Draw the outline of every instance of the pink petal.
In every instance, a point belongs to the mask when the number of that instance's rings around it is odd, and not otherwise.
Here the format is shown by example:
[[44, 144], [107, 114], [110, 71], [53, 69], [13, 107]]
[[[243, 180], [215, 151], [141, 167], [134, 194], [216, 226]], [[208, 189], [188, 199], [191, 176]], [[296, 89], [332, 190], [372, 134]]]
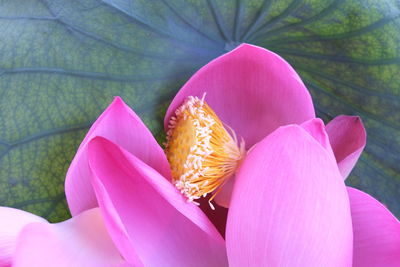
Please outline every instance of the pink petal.
[[400, 266], [400, 222], [392, 215], [388, 209], [371, 196], [354, 188], [349, 187], [347, 188], [350, 200], [353, 225], [354, 243], [353, 267], [379, 267], [381, 266], [390, 267]]
[[152, 168], [133, 155], [104, 138], [97, 137], [89, 145], [89, 161], [94, 174], [93, 182], [95, 191], [112, 237], [124, 257], [134, 252], [139, 256], [145, 266], [226, 266], [227, 264], [224, 240], [202, 211], [196, 205], [187, 202], [179, 191], [168, 181]]
[[360, 118], [356, 116], [348, 116], [342, 115], [335, 118], [327, 124], [326, 129], [328, 133], [330, 141], [332, 147], [341, 173], [345, 180], [355, 165], [363, 150], [365, 146], [366, 142], [366, 132], [362, 122]]
[[201, 97], [206, 92], [206, 101], [214, 110], [223, 122], [233, 128], [238, 136], [245, 139], [247, 149], [281, 125], [293, 123], [299, 124], [315, 116], [314, 110], [310, 94], [297, 74], [287, 62], [276, 54], [263, 48], [247, 44], [242, 44], [236, 49], [212, 61], [201, 69], [186, 83], [173, 100], [167, 111], [164, 122], [166, 128], [171, 116], [189, 95]]
[[80, 146], [76, 155], [71, 164], [66, 177], [65, 190], [68, 203], [72, 215], [76, 215], [83, 211], [97, 206], [97, 202], [90, 180], [91, 174], [89, 170], [87, 155], [87, 143], [96, 136], [101, 136], [106, 137], [130, 152], [155, 169], [169, 179], [170, 175], [169, 165], [163, 151], [147, 128], [136, 114], [123, 102], [121, 98], [117, 97], [112, 103], [95, 122], [87, 134]]
[[225, 208], [229, 208], [230, 204], [231, 197], [233, 189], [235, 184], [236, 177], [235, 175], [231, 177], [230, 177], [226, 183], [224, 185], [221, 191], [215, 196], [214, 201], [220, 206]]
[[98, 208], [86, 211], [75, 217], [67, 221], [56, 224], [50, 224], [42, 222], [29, 224], [22, 230], [17, 242], [16, 251], [13, 264], [14, 267], [23, 266], [39, 267], [66, 266], [87, 267], [94, 266], [98, 267], [115, 266], [120, 266], [125, 263], [109, 236], [103, 222], [99, 209]]
[[352, 258], [352, 231], [349, 202], [344, 184], [334, 160], [324, 148], [301, 127], [293, 125], [280, 128], [260, 142], [249, 153], [238, 173], [229, 211], [226, 236], [227, 250], [230, 266], [351, 266]]
[[10, 208], [4, 207], [0, 207], [0, 267], [10, 266], [12, 261], [12, 257], [15, 250], [16, 240], [21, 230], [28, 224], [35, 222], [46, 222], [46, 220], [33, 214], [21, 210]]
[[[329, 142], [329, 138], [325, 130], [325, 126], [322, 120], [318, 118], [313, 118], [299, 125], [310, 134], [323, 148], [327, 150], [327, 151], [334, 160], [335, 158], [332, 149]], [[215, 197], [215, 202], [220, 206], [228, 208], [230, 204], [231, 195], [234, 187], [235, 177], [231, 177], [228, 181], [224, 186], [220, 193]]]
[[314, 118], [307, 121], [301, 124], [300, 126], [305, 130], [325, 149], [334, 157], [333, 152], [330, 143], [328, 135], [326, 131], [325, 126], [322, 120], [318, 118]]

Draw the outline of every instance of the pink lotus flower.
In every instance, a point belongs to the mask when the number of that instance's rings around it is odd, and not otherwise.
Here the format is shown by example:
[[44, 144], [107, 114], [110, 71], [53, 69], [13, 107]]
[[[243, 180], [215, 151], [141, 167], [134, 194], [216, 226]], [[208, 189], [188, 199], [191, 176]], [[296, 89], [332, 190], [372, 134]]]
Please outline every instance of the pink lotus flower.
[[[136, 114], [117, 97], [91, 128], [81, 145], [68, 171], [65, 188], [68, 202], [73, 218], [59, 224], [49, 224], [43, 219], [29, 213], [9, 208], [0, 208], [0, 266], [129, 266], [380, 266], [400, 266], [400, 223], [384, 206], [370, 196], [356, 189], [345, 186], [344, 182], [364, 148], [366, 135], [360, 119], [356, 117], [338, 116], [325, 127], [321, 120], [316, 119], [310, 95], [297, 74], [282, 58], [267, 50], [246, 44], [216, 59], [197, 72], [179, 92], [170, 105], [165, 118], [166, 130], [174, 113], [189, 96], [200, 97], [206, 92], [206, 101], [223, 123], [230, 126], [238, 137], [243, 137], [248, 154], [240, 161], [236, 174], [220, 184], [221, 192], [216, 198], [217, 202], [229, 208], [224, 239], [214, 226], [222, 221], [211, 222], [202, 210], [187, 199], [170, 181], [180, 182], [171, 176], [170, 166], [164, 152]], [[201, 205], [210, 214], [218, 214], [222, 208], [213, 211], [206, 205]]]

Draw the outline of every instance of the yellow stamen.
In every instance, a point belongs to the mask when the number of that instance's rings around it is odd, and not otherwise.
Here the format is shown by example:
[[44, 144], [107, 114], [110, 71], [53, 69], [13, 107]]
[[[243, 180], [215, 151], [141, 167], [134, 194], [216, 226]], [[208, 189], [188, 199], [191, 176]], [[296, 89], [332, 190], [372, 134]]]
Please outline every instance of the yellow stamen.
[[204, 197], [209, 193], [213, 194], [209, 202], [218, 194], [224, 184], [235, 172], [244, 154], [244, 142], [242, 141], [239, 147], [235, 133], [228, 127], [232, 133], [233, 137], [227, 132], [222, 123], [215, 113], [206, 103], [203, 98], [194, 97], [190, 96], [175, 112], [169, 123], [169, 129], [167, 133], [166, 154], [171, 167], [173, 181], [177, 188], [191, 201]]

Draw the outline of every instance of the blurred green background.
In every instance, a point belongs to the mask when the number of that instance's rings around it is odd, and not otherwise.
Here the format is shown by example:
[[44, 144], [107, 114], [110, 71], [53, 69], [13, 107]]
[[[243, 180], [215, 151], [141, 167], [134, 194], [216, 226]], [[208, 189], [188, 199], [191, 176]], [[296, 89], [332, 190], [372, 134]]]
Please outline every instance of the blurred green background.
[[359, 115], [367, 126], [368, 140], [367, 147], [347, 183], [368, 192], [381, 201], [400, 218], [400, 18], [400, 2], [396, 0], [188, 0], [88, 0], [84, 1], [72, 0], [0, 0], [0, 205], [14, 207], [30, 211], [56, 222], [69, 217], [64, 194], [65, 174], [77, 148], [91, 124], [116, 95], [120, 95], [141, 117], [154, 134], [162, 141], [162, 121], [164, 113], [173, 96], [189, 77], [204, 64], [244, 42], [255, 44], [276, 52], [290, 62], [299, 73], [312, 94], [318, 115], [326, 122], [338, 114]]

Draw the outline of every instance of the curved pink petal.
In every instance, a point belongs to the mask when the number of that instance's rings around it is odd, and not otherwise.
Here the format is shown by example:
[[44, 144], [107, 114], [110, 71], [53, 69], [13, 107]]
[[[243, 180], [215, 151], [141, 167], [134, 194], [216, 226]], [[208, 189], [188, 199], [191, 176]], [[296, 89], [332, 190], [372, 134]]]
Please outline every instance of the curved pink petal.
[[223, 122], [233, 128], [238, 136], [244, 138], [247, 149], [280, 126], [293, 123], [299, 124], [315, 116], [314, 110], [310, 94], [298, 75], [286, 61], [276, 54], [263, 48], [247, 44], [242, 44], [236, 49], [210, 62], [196, 73], [180, 90], [168, 108], [164, 122], [166, 129], [171, 116], [189, 95], [201, 97], [206, 92], [206, 101], [214, 110]]
[[[313, 118], [299, 125], [310, 134], [323, 148], [327, 150], [327, 151], [333, 159], [335, 158], [331, 147], [329, 141], [328, 135], [325, 130], [325, 126], [322, 120], [318, 118]], [[215, 202], [220, 206], [228, 208], [230, 204], [230, 201], [235, 181], [235, 177], [231, 177], [228, 181], [224, 186], [220, 193], [215, 197]]]
[[307, 121], [301, 124], [300, 126], [305, 130], [324, 148], [334, 157], [333, 152], [330, 144], [329, 137], [326, 131], [325, 126], [323, 122], [320, 118], [315, 118]]
[[41, 267], [66, 266], [86, 267], [95, 266], [97, 267], [120, 266], [124, 265], [124, 261], [109, 236], [103, 222], [99, 209], [88, 210], [71, 219], [61, 223], [51, 224], [42, 222], [29, 224], [22, 230], [17, 242], [16, 251], [13, 263], [15, 267], [22, 266]]
[[168, 181], [152, 168], [130, 153], [104, 138], [96, 137], [89, 145], [89, 161], [94, 174], [93, 183], [98, 200], [113, 239], [124, 256], [134, 252], [139, 256], [145, 266], [227, 266], [225, 242], [213, 225], [199, 208], [192, 203], [188, 203], [179, 191]]
[[34, 222], [46, 222], [46, 220], [33, 214], [21, 210], [5, 207], [0, 207], [0, 266], [3, 267], [10, 266], [12, 261], [12, 257], [15, 250], [16, 240], [21, 230], [27, 225]]
[[230, 266], [351, 266], [352, 258], [352, 229], [349, 202], [345, 186], [334, 160], [324, 148], [301, 127], [293, 125], [280, 128], [259, 143], [251, 150], [237, 174], [237, 178], [228, 215], [226, 238], [228, 258]]
[[350, 200], [353, 226], [354, 244], [353, 267], [379, 267], [381, 266], [390, 267], [400, 266], [400, 222], [392, 215], [388, 209], [371, 196], [354, 188], [349, 187], [347, 188]]
[[362, 122], [360, 118], [356, 116], [350, 116], [342, 115], [335, 118], [327, 124], [326, 129], [328, 133], [331, 145], [335, 155], [338, 165], [338, 166], [343, 178], [346, 179], [355, 165], [363, 150], [365, 146], [366, 142], [366, 132]]
[[121, 98], [117, 97], [97, 120], [90, 129], [80, 146], [71, 164], [66, 177], [65, 190], [68, 203], [72, 215], [76, 215], [83, 211], [97, 206], [97, 202], [90, 180], [91, 174], [89, 170], [87, 155], [87, 143], [96, 136], [103, 136], [114, 142], [133, 154], [162, 174], [169, 179], [170, 175], [169, 165], [163, 151], [147, 128], [136, 114], [123, 102]]

